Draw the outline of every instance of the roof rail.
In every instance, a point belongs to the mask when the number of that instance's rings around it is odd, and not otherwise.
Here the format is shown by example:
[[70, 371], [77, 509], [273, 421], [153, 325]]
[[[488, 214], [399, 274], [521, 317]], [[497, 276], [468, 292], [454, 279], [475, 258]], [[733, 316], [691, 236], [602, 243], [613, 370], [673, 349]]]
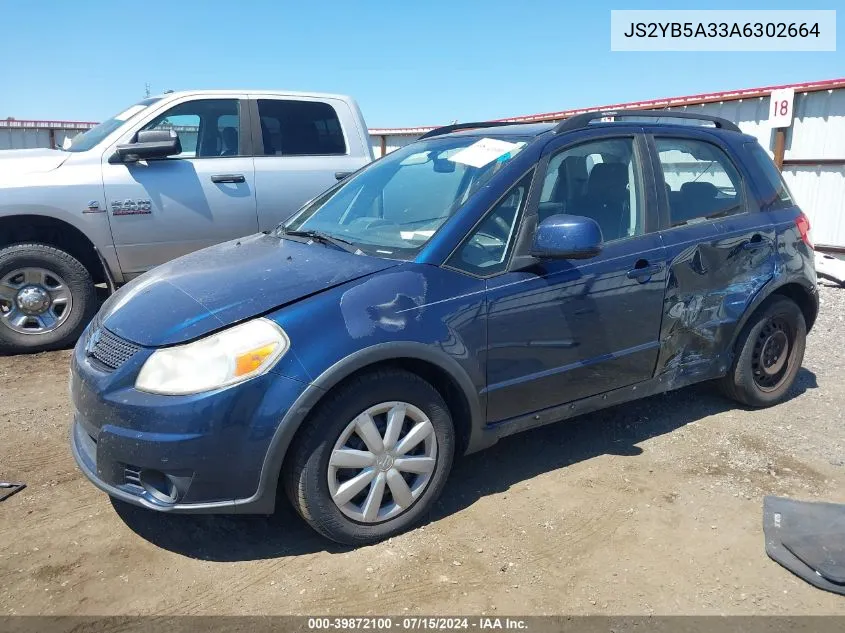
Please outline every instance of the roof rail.
[[579, 114], [564, 120], [554, 128], [554, 134], [559, 134], [585, 128], [594, 120], [609, 117], [632, 117], [688, 119], [712, 122], [716, 128], [737, 132], [741, 132], [740, 128], [734, 123], [723, 118], [704, 114], [700, 114], [682, 111], [660, 110], [630, 110], [601, 111]]
[[422, 135], [418, 140], [421, 140], [450, 133], [455, 131], [467, 129], [486, 128], [513, 125], [525, 125], [526, 121], [487, 121], [483, 122], [476, 122], [458, 123], [436, 128]]

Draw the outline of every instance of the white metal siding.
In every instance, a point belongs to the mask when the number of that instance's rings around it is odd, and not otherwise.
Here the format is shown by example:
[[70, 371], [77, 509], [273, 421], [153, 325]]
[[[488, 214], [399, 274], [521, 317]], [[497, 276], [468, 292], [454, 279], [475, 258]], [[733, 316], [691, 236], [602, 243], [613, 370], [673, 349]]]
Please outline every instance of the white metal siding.
[[792, 167], [786, 166], [783, 171], [784, 178], [797, 201], [810, 218], [811, 226], [811, 237], [814, 243], [822, 245], [845, 247], [845, 166], [796, 166]]
[[[414, 141], [418, 138], [417, 136], [397, 135], [388, 135], [386, 138], [386, 153], [389, 153]], [[370, 135], [370, 139], [375, 159], [382, 156], [381, 149], [381, 135]]]

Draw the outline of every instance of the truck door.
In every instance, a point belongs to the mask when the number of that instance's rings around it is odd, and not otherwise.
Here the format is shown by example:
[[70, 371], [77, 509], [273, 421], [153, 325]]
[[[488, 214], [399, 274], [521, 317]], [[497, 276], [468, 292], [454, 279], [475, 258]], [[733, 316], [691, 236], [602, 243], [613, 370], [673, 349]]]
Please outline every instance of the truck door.
[[257, 232], [255, 183], [247, 102], [232, 95], [228, 98], [204, 98], [188, 97], [160, 113], [151, 114], [149, 119], [117, 143], [129, 142], [139, 130], [174, 129], [179, 136], [183, 152], [177, 156], [125, 164], [108, 162], [114, 150], [113, 146], [105, 152], [102, 159], [104, 190], [117, 255], [123, 274], [130, 278], [164, 262], [192, 251], [224, 241]]
[[251, 101], [253, 117], [253, 141], [255, 148], [255, 173], [259, 230], [269, 230], [292, 215], [306, 202], [333, 185], [345, 175], [358, 169], [370, 161], [371, 152], [365, 130], [360, 130], [358, 119], [344, 100], [326, 98], [320, 99], [298, 96], [277, 96], [254, 94]]

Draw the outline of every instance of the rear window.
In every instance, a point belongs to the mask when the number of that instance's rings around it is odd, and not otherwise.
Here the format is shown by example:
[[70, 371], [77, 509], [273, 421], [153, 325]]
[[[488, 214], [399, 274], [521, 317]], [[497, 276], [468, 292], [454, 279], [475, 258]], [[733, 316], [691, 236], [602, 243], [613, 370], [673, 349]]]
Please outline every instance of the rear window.
[[263, 156], [344, 155], [347, 150], [341, 125], [335, 109], [327, 103], [322, 102], [274, 99], [258, 99], [258, 106], [263, 147]]
[[757, 143], [747, 143], [746, 147], [753, 158], [760, 168], [776, 195], [772, 202], [778, 207], [792, 206], [794, 201], [781, 173], [777, 168], [767, 152]]

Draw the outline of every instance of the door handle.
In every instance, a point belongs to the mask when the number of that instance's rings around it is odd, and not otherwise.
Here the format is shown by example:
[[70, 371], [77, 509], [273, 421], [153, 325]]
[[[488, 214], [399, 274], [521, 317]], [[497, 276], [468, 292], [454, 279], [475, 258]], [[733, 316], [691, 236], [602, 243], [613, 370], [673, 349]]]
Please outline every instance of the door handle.
[[640, 281], [644, 281], [649, 277], [662, 271], [664, 267], [662, 263], [651, 264], [646, 260], [641, 259], [636, 262], [635, 267], [627, 272], [627, 278], [636, 279]]
[[213, 183], [244, 183], [245, 179], [244, 175], [240, 174], [219, 174], [210, 176]]
[[336, 180], [340, 181], [344, 179], [353, 173], [354, 172], [348, 171], [337, 171], [339, 172], [335, 172], [335, 176]]

